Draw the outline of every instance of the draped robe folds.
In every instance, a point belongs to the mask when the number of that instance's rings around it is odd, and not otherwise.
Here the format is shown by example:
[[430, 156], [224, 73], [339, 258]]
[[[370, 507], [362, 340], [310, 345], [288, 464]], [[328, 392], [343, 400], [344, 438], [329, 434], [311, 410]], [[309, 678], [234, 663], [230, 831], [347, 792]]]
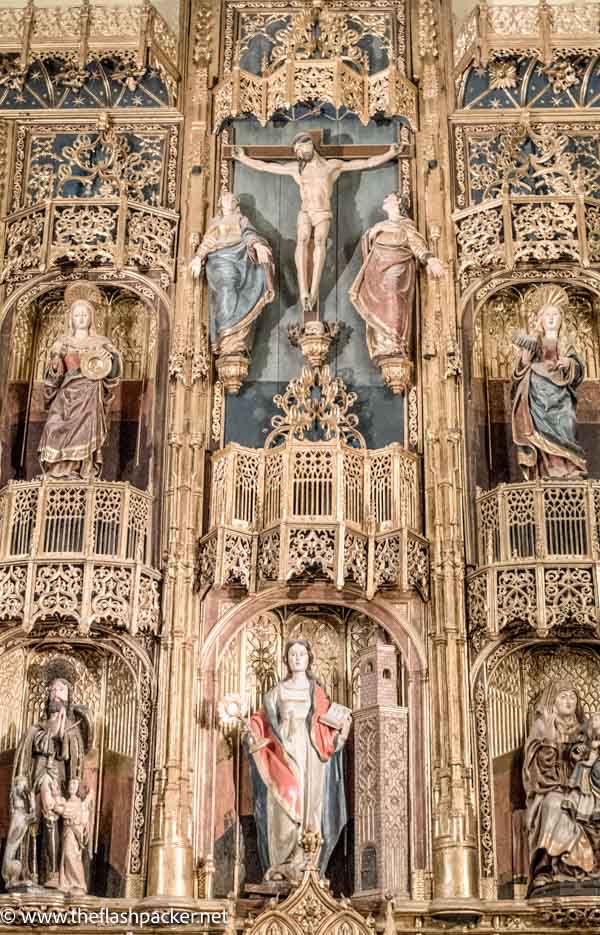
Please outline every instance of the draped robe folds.
[[59, 887], [61, 891], [76, 895], [86, 894], [87, 886], [83, 861], [83, 852], [88, 842], [89, 832], [89, 814], [87, 805], [78, 797], [67, 801], [62, 811], [63, 826], [61, 856], [59, 874]]
[[[106, 339], [98, 336], [97, 342], [90, 341], [84, 348], [73, 345], [67, 335], [58, 340], [51, 352], [44, 385], [44, 398], [48, 414], [39, 445], [38, 454], [44, 473], [57, 479], [77, 475], [84, 479], [100, 475], [102, 464], [102, 449], [108, 433], [107, 414], [122, 374], [121, 356]], [[104, 348], [111, 354], [112, 366], [109, 375], [103, 380], [92, 380], [83, 376], [80, 370], [81, 352]]]
[[406, 357], [409, 351], [410, 331], [416, 276], [415, 258], [424, 263], [431, 256], [425, 241], [409, 219], [403, 219], [396, 223], [382, 222], [363, 235], [361, 242], [363, 263], [350, 289], [350, 298], [367, 325], [367, 344], [371, 358], [390, 356]]
[[523, 777], [527, 798], [527, 816], [531, 864], [531, 889], [550, 881], [556, 874], [556, 860], [560, 859], [566, 876], [589, 875], [594, 867], [594, 855], [592, 845], [583, 825], [575, 819], [571, 811], [566, 807], [570, 778], [578, 756], [577, 748], [581, 746], [581, 725], [576, 724], [570, 733], [562, 735], [550, 729], [546, 719], [540, 716], [534, 722], [526, 744]]
[[[259, 235], [245, 217], [241, 219], [241, 239], [237, 244], [223, 246], [207, 254], [206, 261], [206, 274], [210, 299], [210, 328], [211, 340], [218, 355], [248, 352], [247, 344], [252, 325], [265, 305], [274, 299], [274, 270], [272, 262], [265, 264], [258, 264], [254, 246], [257, 242], [269, 247], [266, 240]], [[212, 227], [207, 230], [207, 236], [211, 235]]]
[[265, 695], [263, 709], [251, 717], [251, 733], [254, 744], [266, 744], [253, 752], [250, 744], [250, 757], [254, 805], [260, 857], [264, 870], [278, 870], [290, 879], [296, 878], [304, 858], [300, 842], [302, 832], [306, 827], [321, 831], [323, 841], [319, 862], [320, 872], [324, 873], [335, 845], [347, 820], [342, 755], [339, 732], [319, 722], [319, 717], [328, 710], [330, 703], [323, 689], [312, 679], [308, 690], [289, 689], [283, 682]]
[[42, 828], [42, 851], [41, 883], [56, 877], [55, 884], [58, 885], [58, 860], [60, 847], [57, 822], [44, 814], [43, 802], [45, 790], [53, 787], [55, 782], [59, 788], [65, 788], [69, 781], [75, 779], [82, 780], [86, 749], [83, 736], [74, 719], [67, 717], [63, 739], [54, 736], [47, 722], [42, 722], [29, 728], [18, 745], [13, 766], [13, 779], [19, 775], [27, 777], [29, 788], [35, 795], [36, 811], [41, 820]]
[[516, 446], [519, 464], [531, 478], [538, 476], [555, 478], [585, 475], [587, 469], [583, 450], [576, 442], [576, 389], [585, 376], [583, 363], [574, 351], [569, 351], [570, 366], [565, 370], [555, 368], [559, 355], [557, 343], [544, 341], [537, 349], [531, 363], [524, 364], [519, 360], [513, 372], [513, 398], [512, 421], [513, 440]]

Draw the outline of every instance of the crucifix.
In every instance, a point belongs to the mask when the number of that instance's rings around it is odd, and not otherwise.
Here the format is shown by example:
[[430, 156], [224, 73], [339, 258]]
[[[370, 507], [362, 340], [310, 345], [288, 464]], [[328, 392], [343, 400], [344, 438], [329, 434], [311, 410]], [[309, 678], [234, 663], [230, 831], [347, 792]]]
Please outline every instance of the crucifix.
[[334, 184], [341, 174], [350, 171], [374, 168], [400, 156], [409, 156], [407, 144], [377, 145], [330, 145], [323, 143], [323, 130], [299, 133], [289, 146], [225, 146], [223, 155], [258, 171], [290, 176], [300, 188], [301, 206], [298, 218], [295, 258], [300, 296], [300, 303], [305, 323], [319, 320], [319, 287], [325, 263], [327, 239], [332, 218], [331, 199]]

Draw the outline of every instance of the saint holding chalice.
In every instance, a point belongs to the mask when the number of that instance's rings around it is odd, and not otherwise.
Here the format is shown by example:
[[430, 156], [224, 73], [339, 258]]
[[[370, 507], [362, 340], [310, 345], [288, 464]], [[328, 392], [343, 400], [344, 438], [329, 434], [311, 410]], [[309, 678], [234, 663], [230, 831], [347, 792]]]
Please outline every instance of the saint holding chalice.
[[102, 449], [108, 433], [108, 412], [122, 375], [122, 361], [119, 353], [107, 337], [97, 334], [95, 328], [95, 310], [102, 300], [100, 290], [91, 283], [82, 281], [73, 283], [66, 288], [64, 298], [66, 309], [65, 332], [59, 336], [52, 346], [46, 367], [44, 385], [44, 399], [48, 415], [40, 440], [38, 454], [44, 475], [56, 479], [85, 480], [100, 476], [102, 465]]

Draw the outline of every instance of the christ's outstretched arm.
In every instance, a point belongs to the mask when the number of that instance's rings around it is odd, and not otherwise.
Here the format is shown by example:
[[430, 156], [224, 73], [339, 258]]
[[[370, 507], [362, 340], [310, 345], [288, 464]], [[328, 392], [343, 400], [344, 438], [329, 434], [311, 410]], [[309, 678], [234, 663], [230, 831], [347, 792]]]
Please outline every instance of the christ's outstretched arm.
[[232, 152], [233, 158], [245, 165], [258, 171], [282, 175], [293, 175], [297, 168], [294, 162], [279, 163], [273, 162], [267, 162], [249, 157], [241, 146], [234, 146]]
[[346, 161], [336, 160], [339, 164], [336, 170], [336, 174], [352, 171], [375, 168], [388, 162], [397, 157], [400, 153], [401, 149], [400, 145], [396, 143], [391, 145], [384, 153], [364, 159], [357, 159]]

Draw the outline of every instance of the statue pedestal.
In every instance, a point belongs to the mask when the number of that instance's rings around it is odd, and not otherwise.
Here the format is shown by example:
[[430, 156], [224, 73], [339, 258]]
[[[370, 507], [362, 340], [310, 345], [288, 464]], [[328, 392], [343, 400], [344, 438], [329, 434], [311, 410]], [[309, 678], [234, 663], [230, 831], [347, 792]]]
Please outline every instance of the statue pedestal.
[[374, 359], [379, 366], [385, 383], [395, 395], [403, 394], [411, 386], [413, 377], [413, 363], [408, 358], [395, 355], [388, 356], [379, 356]]
[[253, 896], [271, 897], [280, 896], [288, 896], [292, 889], [292, 885], [287, 881], [264, 881], [258, 884], [246, 884], [244, 887], [244, 893]]
[[217, 357], [216, 362], [216, 367], [219, 379], [223, 385], [226, 393], [234, 395], [238, 395], [242, 384], [248, 375], [250, 360], [246, 354], [241, 353], [237, 354], [227, 354]]

